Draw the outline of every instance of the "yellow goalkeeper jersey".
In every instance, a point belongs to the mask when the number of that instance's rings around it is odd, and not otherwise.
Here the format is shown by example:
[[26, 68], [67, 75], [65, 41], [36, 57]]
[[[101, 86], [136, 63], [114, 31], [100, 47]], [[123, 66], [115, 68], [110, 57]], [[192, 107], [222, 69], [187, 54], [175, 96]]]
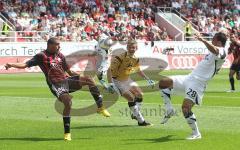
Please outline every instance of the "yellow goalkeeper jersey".
[[130, 57], [126, 51], [118, 56], [113, 57], [111, 63], [110, 67], [112, 75], [112, 78], [117, 79], [115, 80], [123, 81], [128, 79], [130, 75], [130, 74], [135, 73], [140, 71], [139, 58], [136, 58], [136, 56]]

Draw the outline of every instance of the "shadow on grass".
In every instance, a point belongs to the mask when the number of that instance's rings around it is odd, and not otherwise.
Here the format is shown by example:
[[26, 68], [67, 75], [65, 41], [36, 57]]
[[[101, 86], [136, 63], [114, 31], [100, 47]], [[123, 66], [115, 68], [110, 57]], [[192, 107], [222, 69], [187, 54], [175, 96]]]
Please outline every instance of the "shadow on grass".
[[[126, 145], [130, 144], [145, 144], [143, 143], [147, 144], [145, 142], [149, 143], [162, 143], [166, 142], [179, 141], [185, 140], [186, 139], [175, 138], [171, 138], [175, 136], [174, 135], [169, 135], [165, 136], [159, 138], [145, 139], [127, 139], [123, 141], [133, 141], [130, 143], [131, 142], [125, 143]], [[136, 141], [140, 141], [137, 143], [136, 142]], [[146, 141], [144, 142], [142, 141]]]
[[102, 125], [96, 126], [87, 125], [85, 126], [72, 127], [71, 129], [85, 129], [100, 128], [124, 128], [135, 127], [139, 127], [136, 125], [105, 125], [107, 126]]
[[[213, 93], [217, 94], [222, 93], [223, 94], [227, 94], [229, 92], [227, 92], [223, 90], [224, 91], [205, 91], [205, 93], [208, 93], [215, 94]], [[231, 93], [230, 92], [230, 94], [231, 94]]]
[[[64, 141], [63, 138], [44, 138], [30, 137], [24, 137], [20, 138], [0, 138], [0, 141], [30, 141], [34, 142], [49, 141]], [[88, 138], [76, 138], [79, 139], [83, 140], [86, 139], [90, 139]]]

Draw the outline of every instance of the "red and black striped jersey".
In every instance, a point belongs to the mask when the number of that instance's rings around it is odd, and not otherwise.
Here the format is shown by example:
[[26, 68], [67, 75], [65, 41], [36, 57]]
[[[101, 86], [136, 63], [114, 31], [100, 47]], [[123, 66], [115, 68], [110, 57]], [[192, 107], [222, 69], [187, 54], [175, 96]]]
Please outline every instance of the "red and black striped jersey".
[[27, 66], [27, 67], [38, 66], [39, 66], [45, 75], [46, 78], [48, 83], [55, 83], [60, 82], [68, 77], [66, 75], [65, 72], [70, 69], [66, 61], [65, 56], [61, 53], [60, 52], [54, 53], [53, 54], [48, 52], [49, 51], [45, 50], [35, 55], [33, 58], [26, 62]]
[[230, 45], [229, 50], [229, 52], [233, 54], [234, 59], [233, 63], [236, 64], [240, 64], [240, 46], [235, 43], [232, 42]]

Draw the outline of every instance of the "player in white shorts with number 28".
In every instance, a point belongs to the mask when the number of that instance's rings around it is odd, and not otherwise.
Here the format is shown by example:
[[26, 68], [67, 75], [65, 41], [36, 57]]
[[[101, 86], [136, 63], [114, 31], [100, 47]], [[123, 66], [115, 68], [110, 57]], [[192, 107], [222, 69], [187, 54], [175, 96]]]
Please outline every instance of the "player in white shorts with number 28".
[[197, 125], [196, 118], [192, 111], [192, 108], [195, 104], [200, 105], [204, 94], [204, 91], [209, 80], [211, 80], [213, 77], [221, 68], [226, 59], [227, 53], [226, 49], [224, 48], [227, 40], [226, 34], [220, 32], [215, 34], [213, 38], [211, 43], [202, 38], [200, 35], [196, 35], [196, 39], [204, 43], [210, 53], [205, 56], [205, 57], [189, 75], [172, 76], [168, 78], [164, 78], [159, 81], [159, 87], [161, 90], [161, 94], [163, 98], [166, 110], [165, 115], [161, 123], [163, 124], [167, 122], [169, 118], [175, 114], [175, 110], [171, 104], [171, 95], [173, 94], [180, 95], [184, 95], [184, 100], [182, 106], [182, 111], [185, 118], [192, 130], [192, 134], [186, 139], [192, 140], [193, 139], [201, 139], [201, 133], [200, 133]]

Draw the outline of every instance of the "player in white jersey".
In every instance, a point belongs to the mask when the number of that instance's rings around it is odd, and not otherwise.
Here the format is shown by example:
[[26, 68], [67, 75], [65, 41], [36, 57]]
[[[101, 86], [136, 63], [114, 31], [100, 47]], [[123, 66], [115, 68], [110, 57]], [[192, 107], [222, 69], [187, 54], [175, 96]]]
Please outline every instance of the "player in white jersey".
[[226, 58], [227, 54], [225, 47], [227, 36], [223, 33], [220, 32], [215, 34], [213, 38], [211, 43], [202, 38], [200, 35], [196, 35], [196, 39], [204, 43], [208, 50], [209, 50], [209, 54], [205, 56], [205, 57], [192, 72], [188, 75], [183, 75], [173, 76], [164, 78], [159, 81], [159, 87], [161, 90], [161, 94], [163, 98], [166, 110], [165, 115], [161, 123], [163, 124], [167, 122], [169, 118], [175, 114], [175, 111], [171, 103], [171, 95], [173, 94], [180, 95], [184, 95], [184, 100], [182, 106], [182, 111], [185, 118], [187, 122], [192, 130], [192, 134], [186, 139], [192, 140], [193, 139], [201, 139], [201, 133], [200, 133], [197, 125], [196, 118], [192, 111], [192, 107], [196, 104], [196, 105], [200, 105], [202, 100], [207, 83], [221, 68]]
[[96, 46], [96, 50], [98, 58], [96, 66], [97, 68], [97, 76], [101, 84], [106, 88], [108, 88], [108, 87], [105, 80], [103, 79], [103, 75], [106, 75], [106, 73], [108, 69], [109, 66], [108, 61], [108, 55], [110, 47], [113, 45], [113, 42], [110, 36], [107, 36], [107, 35], [103, 33], [100, 37], [98, 41], [98, 45]]

